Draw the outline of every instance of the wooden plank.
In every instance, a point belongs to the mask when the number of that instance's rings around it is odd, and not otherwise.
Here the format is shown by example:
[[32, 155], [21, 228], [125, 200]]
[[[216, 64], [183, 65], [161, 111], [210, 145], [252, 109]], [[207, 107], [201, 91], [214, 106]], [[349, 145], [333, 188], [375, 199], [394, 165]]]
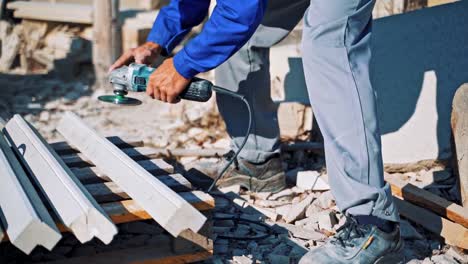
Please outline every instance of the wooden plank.
[[[94, 198], [100, 203], [118, 201], [124, 199], [131, 199], [118, 185], [113, 182], [106, 182], [104, 183], [88, 184], [84, 186]], [[182, 175], [178, 174], [174, 174], [172, 175], [166, 175], [158, 177], [158, 181], [159, 180], [173, 190], [177, 192], [190, 190], [192, 186], [189, 181], [185, 179]]]
[[[105, 203], [101, 204], [103, 208], [113, 221], [116, 224], [136, 221], [152, 219], [151, 215], [147, 212], [133, 200], [125, 200], [119, 202]], [[180, 197], [190, 204], [195, 208], [200, 211], [205, 211], [214, 209], [215, 205], [214, 199], [209, 195], [203, 192], [197, 191], [190, 192], [186, 192], [178, 193]]]
[[93, 8], [89, 5], [65, 3], [30, 2], [28, 1], [15, 1], [7, 4], [7, 8], [15, 10], [13, 15], [17, 18], [21, 18], [39, 20], [86, 24], [92, 24], [93, 18]]
[[15, 150], [33, 179], [40, 188], [57, 214], [66, 226], [71, 229], [80, 242], [84, 243], [90, 240], [94, 237], [98, 237], [102, 241], [107, 244], [111, 242], [117, 231], [116, 227], [107, 216], [104, 211], [78, 180], [34, 128], [27, 123], [21, 116], [15, 115], [6, 125], [6, 134], [12, 144], [13, 149]]
[[391, 185], [392, 193], [407, 201], [432, 211], [439, 215], [447, 218], [468, 228], [468, 208], [464, 208], [454, 203], [440, 197], [432, 193], [409, 183], [405, 183], [396, 176], [386, 175], [385, 180]]
[[[0, 132], [0, 204], [7, 232], [12, 244], [28, 255], [36, 246], [41, 245], [50, 250], [56, 245], [61, 238], [61, 234], [40, 198], [8, 144], [4, 138], [3, 133]], [[2, 231], [1, 233], [0, 242], [3, 236]]]
[[396, 204], [401, 215], [410, 220], [422, 226], [426, 229], [433, 233], [438, 235], [444, 238], [447, 244], [463, 248], [464, 249], [468, 249], [468, 229], [458, 224], [452, 222], [429, 211], [400, 199], [401, 198], [394, 197], [395, 204]]
[[431, 7], [440, 5], [453, 3], [458, 1], [460, 0], [427, 0], [427, 7]]
[[[127, 155], [127, 156], [136, 161], [152, 159], [156, 158], [160, 156], [159, 152], [153, 148], [149, 147], [140, 147], [136, 148], [128, 148], [120, 150]], [[65, 164], [70, 167], [86, 167], [94, 165], [90, 159], [81, 153], [66, 155], [61, 157]]]
[[190, 229], [196, 232], [202, 227], [207, 218], [203, 215], [169, 188], [158, 180], [118, 148], [85, 124], [73, 113], [67, 112], [59, 123], [57, 130], [71, 143], [76, 146], [86, 157], [90, 159], [124, 191], [146, 210], [156, 221], [172, 235], [176, 236], [184, 230]]
[[455, 146], [455, 150], [458, 166], [458, 184], [462, 200], [462, 205], [466, 208], [468, 208], [468, 84], [463, 84], [457, 91], [453, 100], [453, 107], [451, 121], [452, 130]]
[[[115, 145], [120, 148], [128, 148], [141, 147], [145, 144], [142, 140], [135, 138], [123, 138], [116, 136], [108, 136], [110, 137], [106, 137], [109, 141]], [[68, 144], [68, 142], [62, 141], [58, 142], [54, 142], [49, 144], [54, 150], [57, 154], [62, 155], [77, 153], [79, 152], [75, 147]]]
[[[83, 168], [72, 168], [71, 170], [75, 175], [83, 184], [96, 183], [108, 181], [111, 181], [109, 177], [105, 174], [101, 172], [98, 168], [94, 167], [85, 167]], [[143, 160], [136, 162], [141, 166], [150, 173], [155, 176], [165, 175], [174, 173], [174, 169], [173, 166], [167, 163], [161, 159], [154, 159], [150, 160]]]

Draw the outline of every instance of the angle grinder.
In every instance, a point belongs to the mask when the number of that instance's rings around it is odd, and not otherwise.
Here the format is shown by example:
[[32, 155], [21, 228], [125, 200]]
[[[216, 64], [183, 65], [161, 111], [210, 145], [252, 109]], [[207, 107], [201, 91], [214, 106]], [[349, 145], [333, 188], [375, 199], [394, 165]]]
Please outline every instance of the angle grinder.
[[[128, 92], [145, 92], [150, 76], [156, 69], [143, 64], [132, 63], [128, 66], [124, 66], [112, 71], [109, 76], [109, 81], [112, 85], [114, 89], [114, 95], [105, 95], [97, 97], [99, 101], [121, 105], [128, 105], [130, 106], [139, 105], [143, 102], [135, 98], [127, 97]], [[210, 81], [204, 79], [193, 77], [191, 82], [183, 92], [179, 96], [180, 99], [201, 102], [207, 102], [211, 97], [214, 90], [217, 94], [222, 94], [236, 98], [244, 102], [248, 111], [249, 117], [247, 132], [241, 145], [210, 186], [207, 191], [210, 193], [218, 181], [234, 161], [247, 142], [252, 126], [252, 114], [251, 107], [248, 101], [244, 96], [231, 91], [224, 88], [213, 85]]]
[[[142, 104], [140, 100], [126, 96], [130, 90], [130, 92], [142, 92], [146, 91], [146, 87], [150, 76], [156, 69], [142, 64], [137, 64], [133, 63], [128, 66], [121, 67], [112, 71], [109, 76], [109, 82], [113, 85], [114, 91], [114, 95], [104, 95], [97, 98], [101, 101], [121, 105], [137, 105]], [[202, 102], [208, 101], [211, 97], [213, 88], [218, 91], [222, 89], [224, 93], [232, 93], [232, 92], [222, 88], [214, 86], [210, 81], [198, 78], [193, 78], [191, 82], [185, 90], [179, 95], [180, 99]]]

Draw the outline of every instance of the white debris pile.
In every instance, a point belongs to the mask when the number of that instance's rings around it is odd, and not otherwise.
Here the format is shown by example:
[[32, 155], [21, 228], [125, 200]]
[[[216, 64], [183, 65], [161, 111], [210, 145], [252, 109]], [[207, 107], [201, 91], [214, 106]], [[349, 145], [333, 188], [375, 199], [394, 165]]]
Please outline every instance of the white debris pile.
[[[339, 227], [344, 224], [346, 217], [338, 210], [333, 195], [329, 189], [326, 172], [308, 171], [296, 173], [296, 175], [307, 175], [308, 179], [298, 180], [297, 184], [308, 188], [307, 190], [294, 186], [277, 193], [270, 193], [266, 192], [254, 193], [243, 191], [239, 186], [220, 190], [229, 198], [217, 198], [218, 207], [216, 211], [214, 225], [215, 240], [214, 249], [215, 257], [213, 263], [239, 263], [296, 263], [305, 252], [321, 245], [330, 237], [334, 235]], [[405, 241], [404, 255], [408, 263], [419, 263], [423, 264], [440, 263], [467, 263], [467, 255], [450, 246], [444, 244], [441, 240], [422, 228], [402, 218], [401, 225], [402, 236]], [[446, 176], [452, 172], [439, 168], [435, 168], [425, 171], [420, 171], [414, 181], [423, 177], [418, 175], [433, 175], [433, 182], [445, 182], [453, 177]], [[310, 182], [315, 183], [320, 182], [316, 191]], [[236, 220], [240, 218], [252, 221]], [[408, 173], [408, 177], [414, 174]]]

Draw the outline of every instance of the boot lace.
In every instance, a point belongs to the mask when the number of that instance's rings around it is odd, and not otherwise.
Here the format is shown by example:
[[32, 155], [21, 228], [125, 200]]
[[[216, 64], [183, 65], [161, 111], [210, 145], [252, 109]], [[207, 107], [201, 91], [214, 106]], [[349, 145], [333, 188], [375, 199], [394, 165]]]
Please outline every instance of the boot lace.
[[344, 225], [337, 229], [337, 233], [331, 243], [338, 244], [342, 247], [356, 247], [353, 240], [355, 239], [364, 237], [366, 235], [365, 232], [368, 229], [363, 225], [359, 225], [356, 219], [349, 215], [345, 215], [346, 221]]

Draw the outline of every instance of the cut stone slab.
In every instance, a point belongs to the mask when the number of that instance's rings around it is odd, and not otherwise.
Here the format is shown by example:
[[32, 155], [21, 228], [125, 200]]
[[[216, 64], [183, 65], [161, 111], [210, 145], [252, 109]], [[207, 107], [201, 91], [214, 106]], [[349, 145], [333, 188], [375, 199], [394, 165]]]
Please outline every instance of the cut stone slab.
[[[3, 133], [0, 133], [0, 204], [5, 222], [6, 230], [11, 243], [28, 255], [38, 245], [43, 246], [51, 251], [61, 238], [61, 234], [40, 198], [10, 147], [4, 138]], [[0, 225], [0, 236], [4, 236]]]
[[308, 196], [305, 198], [300, 202], [296, 204], [293, 204], [287, 214], [283, 216], [284, 219], [286, 223], [290, 223], [294, 221], [304, 217], [306, 208], [310, 205], [313, 199], [313, 197], [312, 196]]
[[305, 190], [321, 191], [325, 191], [330, 190], [330, 187], [327, 182], [320, 177], [320, 173], [316, 171], [300, 171], [297, 175], [296, 186], [301, 188]]
[[[6, 125], [5, 129], [7, 137], [9, 138], [13, 148], [21, 158], [24, 165], [30, 173], [32, 178], [40, 188], [54, 210], [57, 214], [64, 225], [70, 229], [80, 242], [84, 243], [96, 237], [106, 244], [110, 243], [117, 232], [117, 228], [100, 206], [52, 149], [32, 126], [27, 123], [21, 116], [15, 115]], [[70, 127], [74, 130], [74, 125]]]
[[104, 137], [100, 136], [95, 130], [89, 127], [77, 116], [71, 112], [67, 112], [59, 123], [57, 129], [68, 141], [79, 149], [81, 153], [89, 159], [136, 202], [148, 212], [153, 218], [159, 224], [172, 235], [176, 237], [184, 230], [189, 229], [198, 232], [205, 222], [206, 217], [184, 200], [180, 196], [165, 185], [139, 165]]

